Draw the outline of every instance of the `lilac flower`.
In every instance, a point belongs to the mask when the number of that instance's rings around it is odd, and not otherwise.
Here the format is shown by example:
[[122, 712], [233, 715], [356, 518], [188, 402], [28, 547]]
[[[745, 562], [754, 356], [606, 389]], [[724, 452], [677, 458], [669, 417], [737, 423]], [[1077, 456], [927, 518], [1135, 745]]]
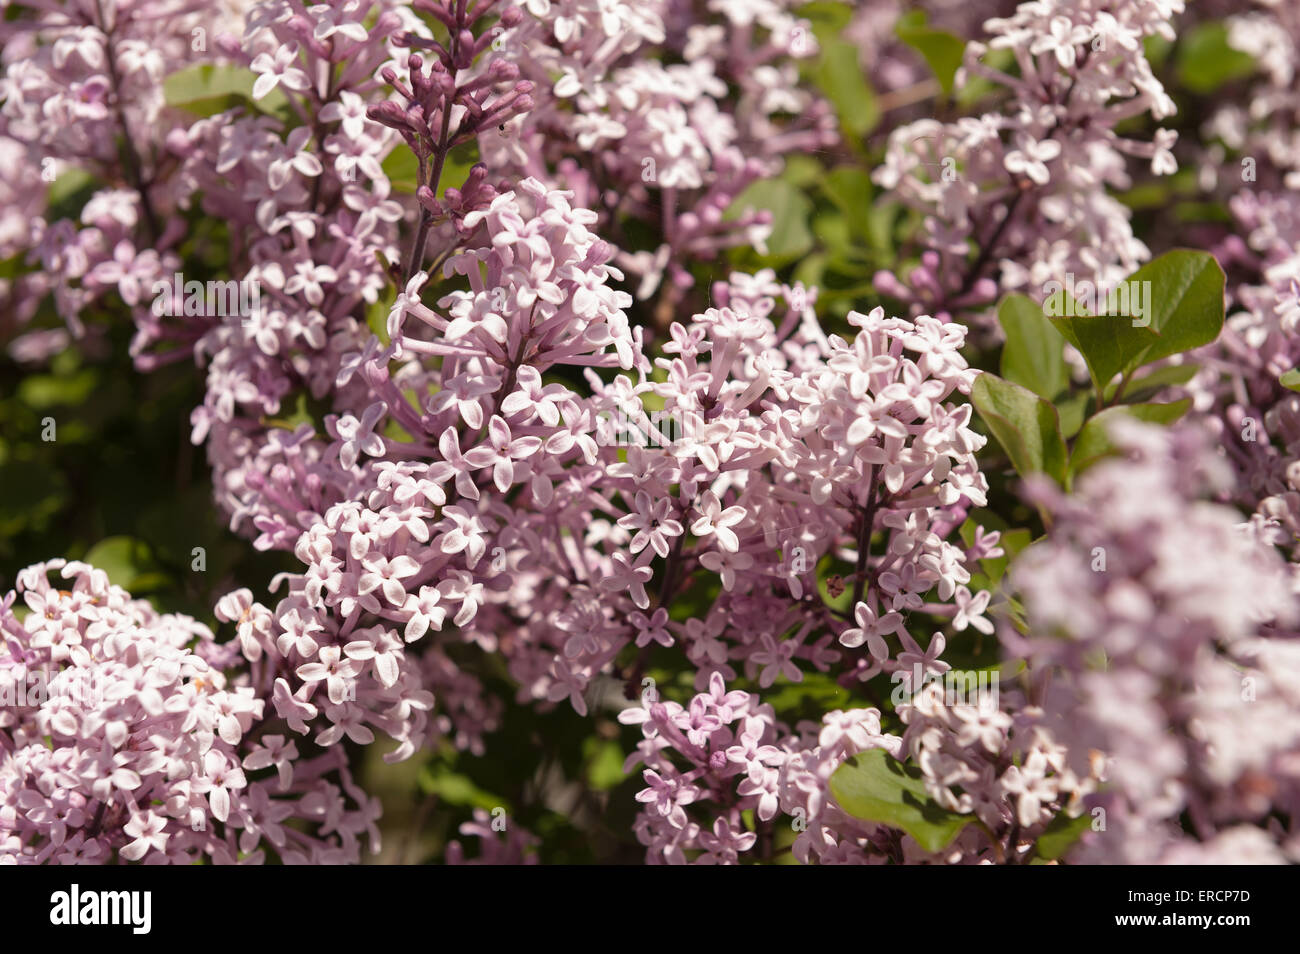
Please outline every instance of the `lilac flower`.
[[[19, 863], [66, 862], [69, 855], [91, 862], [193, 863], [202, 858], [229, 864], [278, 838], [276, 824], [291, 818], [301, 825], [299, 844], [304, 858], [347, 858], [358, 854], [355, 840], [345, 850], [340, 833], [350, 827], [352, 809], [341, 803], [334, 834], [325, 834], [305, 799], [343, 764], [336, 755], [294, 767], [297, 748], [271, 733], [253, 742], [272, 713], [248, 682], [247, 670], [230, 678], [217, 665], [240, 657], [217, 644], [206, 627], [185, 616], [163, 615], [109, 583], [105, 574], [84, 564], [55, 560], [20, 571], [17, 589], [0, 598], [0, 698], [6, 675], [26, 666], [61, 672], [40, 704], [23, 706], [0, 704], [0, 747], [9, 754], [0, 766], [0, 860]], [[293, 716], [282, 679], [276, 683], [275, 710], [288, 716], [291, 727], [317, 715], [314, 707], [301, 702]], [[246, 622], [263, 611], [241, 593], [223, 601], [222, 615]], [[264, 661], [275, 649], [269, 630], [246, 638], [265, 642], [255, 654], [244, 644], [245, 655]], [[18, 594], [32, 610], [21, 623], [12, 611]], [[255, 781], [245, 773], [276, 765], [273, 779]], [[55, 572], [69, 589], [55, 589], [48, 579]]]
[[287, 89], [299, 91], [307, 89], [310, 82], [306, 73], [292, 65], [297, 61], [298, 49], [296, 45], [291, 44], [278, 47], [273, 53], [262, 53], [255, 57], [251, 64], [252, 71], [258, 74], [252, 93], [253, 99], [262, 99], [278, 86], [282, 86]]
[[702, 516], [691, 524], [691, 532], [698, 537], [716, 536], [719, 547], [725, 551], [734, 552], [739, 551], [739, 539], [730, 527], [742, 521], [746, 516], [746, 511], [740, 507], [731, 507], [723, 509], [717, 495], [709, 490], [695, 508]]

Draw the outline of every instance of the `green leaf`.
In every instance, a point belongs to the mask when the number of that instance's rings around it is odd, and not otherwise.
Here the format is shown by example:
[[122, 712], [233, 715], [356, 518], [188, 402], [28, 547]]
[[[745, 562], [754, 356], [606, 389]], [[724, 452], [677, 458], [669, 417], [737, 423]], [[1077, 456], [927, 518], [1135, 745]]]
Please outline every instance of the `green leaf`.
[[87, 552], [82, 561], [106, 572], [111, 583], [126, 589], [131, 589], [136, 579], [153, 567], [147, 544], [128, 536], [113, 536], [101, 540]]
[[[419, 164], [415, 153], [404, 143], [399, 143], [381, 163], [381, 167], [390, 181], [393, 190], [404, 193], [415, 193], [419, 185]], [[442, 170], [437, 192], [441, 195], [450, 187], [458, 189], [463, 186], [471, 168], [480, 158], [477, 142], [468, 142], [460, 145], [449, 151]]]
[[1283, 386], [1294, 391], [1300, 391], [1300, 369], [1294, 369], [1291, 371], [1287, 372], [1280, 377], [1279, 383]]
[[871, 206], [874, 189], [867, 172], [854, 166], [839, 166], [826, 174], [822, 180], [821, 187], [831, 202], [845, 214], [855, 234], [867, 236], [869, 228], [867, 214]]
[[19, 399], [33, 409], [42, 410], [57, 406], [79, 406], [87, 400], [100, 382], [99, 374], [92, 368], [85, 368], [70, 375], [43, 374], [27, 376], [20, 381], [18, 388]]
[[1158, 72], [1167, 60], [1174, 46], [1173, 41], [1158, 34], [1152, 34], [1145, 37], [1143, 41], [1144, 55], [1151, 65], [1153, 72]]
[[1130, 316], [1092, 316], [1062, 293], [1058, 292], [1050, 296], [1044, 304], [1046, 314], [1053, 325], [1083, 356], [1095, 388], [1100, 391], [1124, 368], [1133, 356], [1142, 354], [1156, 341], [1156, 335], [1150, 327], [1134, 326]]
[[1062, 812], [1056, 815], [1040, 835], [1035, 845], [1035, 853], [1037, 857], [1048, 861], [1059, 859], [1073, 846], [1090, 826], [1090, 818], [1086, 813], [1072, 819]]
[[[816, 252], [801, 259], [794, 269], [793, 276], [793, 281], [802, 282], [805, 286], [822, 288], [829, 260], [825, 253]], [[823, 293], [819, 290], [819, 305]]]
[[873, 749], [852, 757], [837, 769], [830, 781], [831, 792], [842, 809], [857, 818], [904, 830], [927, 852], [943, 851], [972, 819], [943, 810], [927, 793], [919, 770], [896, 760], [880, 749]]
[[1040, 472], [1047, 473], [1060, 483], [1065, 483], [1067, 452], [1060, 430], [1058, 414], [1054, 406], [1028, 389], [986, 372], [977, 377], [972, 390], [972, 403], [1004, 448], [1017, 472], [1024, 476]]
[[896, 33], [903, 42], [917, 50], [927, 62], [945, 94], [951, 93], [956, 72], [962, 63], [966, 44], [963, 40], [953, 34], [926, 26], [926, 13], [917, 9], [905, 15], [897, 22]]
[[781, 174], [781, 179], [801, 188], [814, 185], [825, 176], [825, 170], [821, 163], [815, 157], [799, 154], [792, 154], [785, 157], [784, 162], [784, 168]]
[[271, 418], [263, 418], [262, 424], [268, 427], [296, 431], [302, 424], [310, 424], [317, 433], [324, 433], [324, 427], [316, 421], [308, 406], [307, 393], [300, 392], [296, 398], [295, 406], [293, 410], [279, 417]]
[[1191, 398], [1164, 404], [1150, 403], [1118, 406], [1106, 409], [1095, 415], [1085, 423], [1071, 451], [1069, 467], [1071, 474], [1079, 472], [1115, 450], [1115, 446], [1109, 435], [1108, 426], [1119, 417], [1128, 417], [1144, 422], [1167, 425], [1179, 419], [1190, 408]]
[[[1175, 365], [1169, 365], [1132, 379], [1121, 396], [1123, 401], [1129, 403], [1139, 403], [1167, 388], [1185, 383], [1194, 377], [1200, 366], [1194, 363], [1189, 362]], [[1118, 383], [1107, 389], [1107, 402], [1112, 401], [1118, 389]]]
[[420, 789], [426, 794], [436, 795], [443, 801], [453, 805], [470, 806], [481, 808], [490, 811], [498, 807], [505, 808], [508, 816], [509, 812], [509, 804], [501, 798], [479, 788], [469, 776], [455, 772], [445, 765], [436, 764], [423, 767], [420, 773], [419, 780]]
[[449, 151], [442, 170], [438, 192], [441, 196], [449, 187], [460, 189], [468, 177], [470, 170], [480, 159], [477, 140], [473, 140], [455, 147]]
[[[970, 515], [958, 531], [966, 547], [973, 545], [975, 528], [981, 525], [986, 532], [997, 530], [1000, 534], [998, 546], [1005, 551], [1002, 556], [980, 560], [980, 565], [990, 587], [994, 586], [1001, 581], [1011, 560], [1022, 550], [1032, 542], [1032, 532], [1025, 528], [1010, 529], [1003, 526], [995, 526], [980, 514], [989, 515], [988, 510]], [[998, 524], [1005, 523], [999, 519]]]
[[818, 721], [825, 712], [851, 706], [852, 699], [848, 691], [829, 674], [813, 672], [806, 674], [803, 682], [774, 685], [771, 691], [764, 696], [764, 703], [772, 705], [779, 717], [791, 724], [803, 718], [810, 718]]
[[47, 220], [54, 221], [61, 218], [78, 218], [85, 203], [93, 194], [97, 186], [94, 178], [87, 172], [79, 168], [67, 168], [51, 184], [47, 193]]
[[1012, 294], [1005, 297], [998, 309], [998, 318], [1007, 338], [1002, 352], [1000, 368], [1003, 377], [1050, 401], [1066, 389], [1069, 379], [1063, 351], [1064, 339], [1044, 314], [1040, 306], [1026, 295]]
[[[1142, 267], [1124, 280], [1130, 299], [1126, 314], [1091, 316], [1075, 305], [1076, 316], [1068, 316], [1069, 299], [1060, 290], [1049, 297], [1044, 308], [1055, 327], [1082, 353], [1099, 393], [1118, 374], [1125, 374], [1154, 361], [1210, 343], [1216, 339], [1223, 325], [1225, 276], [1214, 257], [1204, 252], [1180, 249], [1168, 253]], [[1105, 303], [1109, 312], [1111, 304], [1122, 304], [1122, 298]]]
[[814, 214], [811, 225], [812, 231], [825, 247], [833, 252], [836, 262], [845, 261], [853, 252], [855, 243], [852, 235], [850, 221], [843, 213], [835, 209], [827, 209]]
[[393, 190], [405, 193], [414, 193], [418, 187], [418, 160], [415, 154], [405, 143], [400, 142], [381, 163], [381, 168], [390, 181]]
[[1060, 421], [1062, 437], [1068, 441], [1077, 435], [1084, 422], [1093, 399], [1089, 393], [1080, 391], [1070, 394], [1055, 401], [1054, 405], [1057, 409]]
[[622, 747], [613, 741], [589, 736], [583, 743], [583, 751], [588, 767], [587, 775], [592, 788], [603, 791], [614, 789], [629, 776], [623, 771], [624, 755]]
[[[954, 98], [958, 106], [968, 109], [985, 97], [996, 93], [1000, 86], [982, 76], [972, 74], [968, 76], [966, 81]], [[980, 57], [981, 62], [1003, 73], [1012, 73], [1015, 68], [1015, 55], [1013, 50], [1004, 48], [988, 50]]]
[[827, 38], [838, 36], [851, 21], [854, 9], [849, 4], [835, 0], [815, 0], [798, 8], [798, 15], [808, 20], [813, 26], [814, 32], [821, 43]]
[[1177, 71], [1181, 84], [1196, 94], [1207, 94], [1213, 92], [1226, 83], [1251, 75], [1256, 69], [1255, 60], [1248, 54], [1229, 45], [1226, 25], [1217, 22], [1199, 24], [1180, 38]]
[[835, 36], [824, 43], [814, 70], [814, 80], [835, 108], [842, 128], [853, 138], [860, 139], [870, 132], [879, 123], [881, 116], [874, 93], [863, 73], [859, 61], [858, 47]]
[[239, 106], [268, 114], [276, 114], [289, 109], [287, 95], [278, 85], [260, 100], [254, 100], [252, 94], [257, 75], [249, 69], [239, 66], [204, 63], [178, 71], [165, 78], [163, 84], [164, 99], [167, 105], [183, 109], [197, 116], [207, 117]]
[[205, 63], [183, 69], [171, 74], [164, 79], [163, 86], [164, 99], [168, 105], [176, 105], [204, 98], [236, 93], [251, 96], [257, 77], [251, 70], [239, 66]]
[[23, 263], [27, 253], [25, 252], [20, 252], [0, 262], [0, 279], [12, 279], [17, 277], [23, 271]]
[[[849, 616], [853, 614], [853, 585], [843, 583], [844, 576], [852, 571], [851, 565], [840, 566], [832, 556], [826, 556], [818, 563], [818, 591], [825, 605], [833, 610]], [[830, 580], [836, 576], [841, 578], [839, 595], [832, 595]]]
[[1122, 369], [1126, 372], [1166, 357], [1200, 347], [1216, 340], [1223, 326], [1225, 274], [1213, 256], [1205, 252], [1187, 249], [1175, 249], [1145, 265], [1128, 277], [1127, 282], [1151, 282], [1150, 309], [1150, 326], [1159, 337], [1145, 352], [1136, 356]]
[[808, 222], [813, 207], [811, 201], [796, 187], [785, 181], [773, 179], [751, 183], [734, 201], [724, 217], [734, 219], [746, 209], [766, 209], [772, 213], [772, 233], [767, 243], [769, 258], [788, 260], [796, 259], [812, 248], [813, 238]]

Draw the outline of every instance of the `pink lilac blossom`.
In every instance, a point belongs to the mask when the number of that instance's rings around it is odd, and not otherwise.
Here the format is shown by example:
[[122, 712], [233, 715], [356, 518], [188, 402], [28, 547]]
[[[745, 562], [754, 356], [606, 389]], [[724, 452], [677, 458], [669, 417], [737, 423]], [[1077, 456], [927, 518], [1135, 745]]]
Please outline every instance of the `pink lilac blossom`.
[[[802, 863], [1020, 863], [1054, 819], [1101, 816], [1073, 857], [1114, 863], [1297, 859], [1297, 573], [1273, 548], [1300, 541], [1300, 400], [1276, 381], [1300, 359], [1294, 151], [1256, 116], [1224, 111], [1213, 121], [1227, 146], [1267, 156], [1268, 189], [1235, 194], [1231, 208], [1246, 236], [1222, 250], [1243, 271], [1223, 339], [1197, 356], [1195, 424], [1172, 432], [1117, 429], [1126, 458], [1099, 463], [1070, 495], [1035, 485], [1050, 531], [1011, 571], [1027, 619], [1009, 618], [977, 566], [1002, 555], [999, 533], [978, 525], [990, 488], [976, 457], [987, 441], [972, 425], [968, 328], [953, 316], [1070, 271], [1107, 285], [1149, 257], [1113, 192], [1131, 185], [1128, 157], [1173, 174], [1176, 133], [1159, 127], [1148, 142], [1117, 134], [1124, 120], [1175, 112], [1142, 52], [1145, 39], [1169, 36], [1183, 0], [1040, 0], [983, 23], [990, 42], [969, 44], [958, 87], [979, 76], [1011, 94], [999, 111], [946, 123], [924, 118], [895, 127], [875, 182], [924, 215], [921, 263], [905, 280], [879, 272], [875, 290], [904, 302], [908, 318], [852, 310], [833, 333], [812, 288], [766, 269], [713, 282], [699, 311], [684, 307], [697, 265], [736, 245], [764, 246], [765, 215], [723, 216], [747, 185], [780, 172], [784, 156], [835, 144], [830, 108], [802, 86], [797, 62], [818, 53], [811, 25], [788, 0], [610, 0], [262, 2], [212, 11], [169, 0], [156, 9], [120, 2], [44, 4], [33, 18], [1, 26], [7, 71], [0, 87], [0, 191], [21, 213], [0, 212], [0, 258], [21, 254], [43, 271], [0, 283], [0, 300], [24, 324], [49, 294], [69, 328], [19, 338], [10, 353], [36, 362], [86, 334], [89, 306], [112, 296], [133, 313], [138, 368], [195, 360], [206, 377], [192, 440], [207, 447], [219, 507], [255, 548], [291, 554], [298, 568], [271, 581], [268, 605], [241, 587], [216, 603], [229, 642], [189, 618], [159, 614], [80, 562], [33, 565], [0, 604], [0, 696], [40, 671], [96, 690], [0, 707], [0, 861], [353, 862], [377, 841], [378, 803], [353, 782], [344, 748], [391, 741], [384, 759], [399, 762], [440, 743], [482, 756], [504, 715], [474, 662], [486, 655], [514, 681], [517, 702], [586, 716], [612, 709], [643, 734], [625, 767], [641, 772], [635, 833], [650, 863], [736, 864], [789, 851]], [[931, 799], [971, 822], [939, 853], [838, 805], [830, 778], [851, 757], [879, 750], [915, 766]], [[261, 291], [249, 314], [189, 307], [186, 285], [166, 290], [195, 217], [226, 224], [229, 281]], [[1027, 674], [995, 704], [950, 701], [934, 677], [954, 674], [949, 641], [997, 632]], [[1229, 40], [1261, 60], [1261, 101], [1282, 110], [1294, 71], [1294, 17], [1266, 5], [1231, 22]], [[199, 119], [164, 103], [163, 77], [203, 62], [249, 73], [251, 104]], [[54, 152], [102, 181], [76, 219], [44, 220], [32, 172]], [[536, 862], [536, 837], [481, 810], [461, 827], [484, 863]], [[770, 699], [817, 674], [853, 701], [818, 718], [783, 722]], [[870, 4], [854, 26], [888, 52], [875, 75], [915, 84], [918, 63], [896, 60], [895, 4]], [[621, 708], [665, 658], [694, 695]], [[903, 702], [859, 706], [878, 675], [902, 681]], [[827, 563], [850, 599], [839, 609], [821, 597]], [[984, 6], [943, 3], [940, 21], [983, 16]], [[394, 170], [410, 153], [417, 180], [404, 201]], [[636, 325], [628, 310], [657, 295], [654, 327]], [[991, 48], [1010, 51], [1016, 76], [983, 62]], [[1256, 511], [1245, 525], [1224, 499]], [[1251, 423], [1260, 438], [1222, 439]], [[478, 150], [467, 172], [454, 153]]]
[[[737, 277], [716, 292], [723, 305], [674, 328], [664, 383], [648, 381], [649, 364], [623, 313], [628, 298], [600, 281], [610, 249], [585, 230], [593, 216], [531, 179], [516, 193], [502, 193], [482, 215], [491, 223], [492, 244], [454, 256], [444, 268], [467, 275], [472, 291], [448, 293], [434, 310], [411, 296], [393, 316], [394, 348], [442, 359], [437, 372], [413, 360], [403, 368], [408, 391], [432, 394], [415, 408], [379, 360], [363, 367], [374, 397], [362, 420], [329, 424], [336, 438], [325, 456], [348, 457], [373, 482], [360, 501], [338, 502], [302, 534], [294, 550], [307, 568], [276, 613], [312, 617], [313, 640], [279, 649], [299, 678], [296, 698], [307, 703], [315, 690], [317, 654], [332, 645], [350, 660], [325, 664], [332, 677], [356, 685], [355, 697], [330, 712], [394, 727], [382, 714], [400, 687], [346, 647], [357, 626], [404, 633], [391, 653], [399, 670], [413, 664], [404, 647], [452, 624], [456, 640], [495, 648], [498, 634], [511, 633], [509, 663], [524, 699], [569, 701], [582, 714], [589, 685], [632, 643], [643, 651], [621, 676], [633, 679], [651, 646], [694, 642], [688, 630], [661, 611], [675, 591], [701, 570], [721, 578], [720, 618], [729, 638], [703, 654], [696, 684], [743, 669], [766, 687], [779, 676], [798, 681], [807, 664], [824, 671], [839, 655], [827, 646], [843, 626], [808, 601], [810, 568], [832, 551], [855, 563], [860, 610], [902, 637], [902, 613], [981, 619], [969, 596], [965, 549], [946, 540], [972, 507], [984, 504], [985, 483], [972, 457], [983, 441], [968, 428], [970, 407], [942, 403], [974, 380], [959, 354], [963, 329], [923, 317], [913, 322], [854, 314], [854, 344], [818, 332], [811, 309], [776, 311], [775, 295], [795, 296], [766, 275]], [[585, 368], [593, 398], [558, 391], [552, 423], [524, 396], [558, 363]], [[909, 665], [906, 639], [900, 661], [863, 651], [842, 674], [850, 682]], [[645, 413], [641, 395], [653, 393], [687, 437], [665, 435]], [[419, 708], [397, 730], [408, 756], [423, 736]], [[374, 431], [385, 416], [399, 423], [413, 441], [379, 440]], [[604, 382], [593, 370], [600, 366], [637, 372]], [[623, 462], [615, 444], [637, 437]], [[816, 639], [814, 625], [832, 627]]]
[[[1046, 0], [1019, 5], [1011, 16], [985, 22], [990, 41], [968, 43], [957, 83], [983, 78], [1009, 90], [1013, 98], [1003, 110], [946, 123], [926, 117], [893, 130], [884, 162], [873, 174], [874, 181], [924, 215], [925, 248], [919, 265], [902, 280], [885, 271], [876, 274], [876, 290], [908, 302], [914, 311], [943, 315], [993, 302], [1001, 291], [1021, 290], [1041, 298], [1044, 284], [1072, 273], [1107, 289], [1150, 257], [1148, 248], [1133, 232], [1129, 212], [1110, 192], [1132, 185], [1126, 156], [1145, 161], [1154, 176], [1175, 173], [1175, 131], [1159, 128], [1149, 143], [1118, 135], [1114, 127], [1123, 120], [1148, 112], [1156, 121], [1173, 115], [1176, 106], [1145, 60], [1141, 42], [1148, 36], [1174, 37], [1169, 19], [1183, 10], [1182, 0], [1103, 2], [1099, 0]], [[982, 61], [987, 50], [1012, 50], [1020, 73], [1015, 77]]]
[[[16, 196], [15, 203], [4, 202], [9, 248], [5, 253], [42, 266], [6, 288], [21, 324], [31, 319], [39, 301], [52, 292], [58, 312], [75, 337], [88, 333], [81, 313], [109, 293], [134, 306], [152, 297], [152, 283], [179, 265], [174, 248], [185, 226], [172, 216], [171, 179], [162, 173], [164, 140], [177, 125], [175, 113], [166, 107], [162, 82], [168, 74], [214, 58], [218, 34], [238, 22], [227, 10], [181, 0], [146, 6], [134, 2], [76, 2], [41, 4], [30, 17], [7, 17], [0, 29], [5, 70], [0, 78], [0, 139], [10, 161], [3, 162], [3, 190]], [[80, 172], [123, 187], [102, 189], [85, 205], [79, 220], [50, 220], [44, 197], [47, 183], [75, 178]], [[35, 339], [15, 346], [31, 360], [50, 350]], [[20, 232], [17, 216], [24, 213]]]
[[[1065, 764], [1066, 750], [1040, 726], [1030, 708], [1014, 717], [991, 703], [948, 705], [939, 683], [930, 683], [898, 710], [908, 728], [902, 737], [883, 732], [876, 708], [829, 712], [820, 724], [803, 722], [792, 728], [776, 720], [771, 708], [746, 691], [727, 691], [721, 674], [713, 673], [708, 690], [695, 696], [687, 707], [652, 699], [620, 713], [619, 722], [640, 726], [644, 737], [624, 768], [639, 766], [646, 785], [636, 797], [644, 806], [634, 828], [651, 864], [736, 864], [746, 852], [772, 859], [775, 818], [789, 819], [796, 835], [785, 847], [802, 863], [832, 864], [937, 863], [999, 863], [1025, 854], [1048, 822], [1062, 809], [1077, 815], [1096, 775], [1076, 776]], [[923, 772], [927, 788], [944, 808], [980, 819], [941, 852], [930, 852], [885, 825], [855, 819], [840, 807], [829, 790], [830, 776], [851, 757], [875, 748], [899, 759], [911, 755]], [[753, 812], [754, 824], [746, 824], [746, 812]]]
[[[140, 862], [146, 864], [259, 863], [273, 856], [286, 863], [356, 863], [365, 839], [378, 851], [377, 803], [359, 790], [337, 748], [321, 754], [299, 749], [270, 716], [270, 708], [243, 671], [225, 671], [238, 658], [204, 626], [188, 617], [159, 613], [109, 582], [103, 570], [59, 559], [26, 568], [0, 606], [0, 864]], [[27, 611], [20, 619], [15, 610], [19, 596]]]
[[1295, 861], [1300, 843], [1292, 823], [1300, 791], [1296, 621], [1295, 572], [1276, 552], [1242, 523], [1238, 512], [1204, 499], [1231, 484], [1231, 470], [1200, 429], [1188, 426], [1169, 432], [1120, 420], [1114, 434], [1127, 456], [1099, 464], [1082, 477], [1071, 497], [1040, 485], [1035, 496], [1053, 515], [1052, 533], [1015, 563], [1011, 577], [1026, 609], [1027, 633], [1005, 625], [1002, 636], [1011, 655], [1028, 659], [1032, 696], [1042, 708], [1041, 722], [1068, 748], [1068, 763], [1079, 772], [1092, 758], [1105, 758], [1104, 783], [1088, 808], [1104, 810], [1104, 828], [1087, 833], [1076, 852], [1078, 860], [1107, 863], [1192, 863], [1221, 857], [1219, 843], [1251, 826], [1255, 857]]
[[[723, 249], [743, 243], [762, 247], [769, 230], [767, 213], [751, 211], [727, 220], [722, 215], [749, 183], [780, 172], [785, 154], [830, 147], [837, 140], [830, 108], [800, 85], [796, 61], [817, 55], [812, 25], [793, 12], [797, 4], [784, 0], [741, 3], [709, 0], [706, 19], [685, 3], [612, 0], [533, 1], [523, 5], [528, 15], [519, 25], [500, 34], [499, 43], [525, 51], [519, 62], [537, 86], [538, 108], [495, 135], [490, 131], [481, 144], [488, 162], [574, 191], [578, 202], [598, 213], [601, 234], [619, 234], [624, 219], [636, 218], [658, 231], [654, 250], [618, 249], [614, 262], [637, 281], [636, 296], [641, 300], [662, 292], [661, 313], [668, 316], [694, 282], [688, 263], [713, 258]], [[657, 51], [683, 62], [662, 62]]]

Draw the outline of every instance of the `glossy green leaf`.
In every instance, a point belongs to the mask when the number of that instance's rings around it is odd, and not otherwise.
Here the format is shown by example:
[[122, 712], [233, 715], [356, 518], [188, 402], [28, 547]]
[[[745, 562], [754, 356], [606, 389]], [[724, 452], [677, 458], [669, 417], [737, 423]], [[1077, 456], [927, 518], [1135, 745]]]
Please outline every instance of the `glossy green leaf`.
[[[1194, 363], [1187, 363], [1166, 366], [1133, 378], [1120, 396], [1123, 401], [1129, 403], [1140, 403], [1169, 387], [1186, 383], [1196, 374], [1200, 366]], [[1107, 400], [1112, 401], [1118, 388], [1117, 384], [1107, 389]]]
[[813, 0], [813, 2], [800, 6], [798, 10], [799, 16], [808, 20], [813, 26], [814, 31], [820, 41], [839, 35], [852, 20], [853, 8], [850, 4], [839, 0]]
[[1008, 454], [1014, 467], [1021, 476], [1044, 472], [1063, 484], [1065, 479], [1067, 455], [1065, 444], [1061, 435], [1058, 414], [1053, 405], [1024, 387], [986, 372], [977, 378], [972, 391], [972, 403]]
[[614, 789], [628, 777], [623, 768], [625, 755], [621, 746], [617, 742], [592, 737], [584, 740], [583, 748], [587, 766], [587, 776], [592, 788], [603, 791]]
[[1145, 265], [1128, 277], [1127, 282], [1151, 282], [1150, 325], [1159, 338], [1146, 351], [1130, 359], [1122, 370], [1129, 371], [1169, 356], [1197, 348], [1215, 341], [1223, 326], [1225, 302], [1224, 296], [1225, 274], [1213, 256], [1206, 252], [1176, 248]]
[[240, 66], [205, 63], [183, 69], [165, 77], [163, 84], [163, 95], [167, 105], [183, 109], [194, 115], [205, 117], [237, 107], [273, 114], [289, 108], [286, 93], [278, 85], [260, 100], [254, 100], [252, 93], [258, 75], [249, 69]]
[[1066, 312], [1070, 302], [1061, 291], [1049, 296], [1044, 308], [1053, 325], [1083, 354], [1097, 390], [1104, 388], [1116, 374], [1126, 373], [1170, 355], [1188, 351], [1214, 341], [1222, 328], [1224, 313], [1224, 273], [1209, 253], [1180, 249], [1169, 252], [1139, 269], [1124, 280], [1133, 295], [1126, 313], [1092, 316], [1083, 312], [1072, 316]]
[[480, 788], [469, 776], [456, 772], [446, 765], [440, 764], [433, 764], [422, 768], [419, 777], [419, 786], [425, 794], [436, 795], [443, 801], [453, 805], [473, 806], [491, 811], [499, 807], [504, 808], [509, 815], [509, 804], [501, 798]]
[[873, 749], [852, 757], [837, 769], [830, 781], [831, 792], [842, 809], [857, 818], [904, 830], [927, 852], [943, 851], [973, 818], [944, 810], [927, 793], [919, 770], [896, 760], [880, 749]]
[[82, 169], [60, 164], [58, 177], [51, 183], [47, 193], [48, 217], [51, 221], [61, 218], [78, 218], [82, 208], [97, 187], [94, 177]]
[[25, 377], [19, 384], [18, 397], [32, 409], [43, 410], [58, 406], [80, 405], [88, 399], [100, 382], [100, 377], [94, 368], [84, 368], [74, 373], [67, 375], [41, 374]]
[[380, 165], [394, 190], [405, 193], [414, 193], [418, 187], [418, 160], [415, 154], [405, 143], [399, 142]]
[[113, 584], [129, 590], [139, 576], [151, 569], [151, 559], [147, 545], [129, 536], [114, 536], [102, 540], [93, 546], [82, 558], [83, 562], [105, 571]]
[[1296, 391], [1300, 391], [1300, 369], [1294, 369], [1283, 374], [1279, 379], [1279, 383], [1291, 390]]
[[1087, 392], [1079, 391], [1058, 399], [1054, 404], [1057, 409], [1059, 417], [1062, 437], [1067, 441], [1073, 439], [1082, 427], [1093, 401], [1093, 396]]
[[845, 214], [855, 234], [866, 235], [868, 230], [867, 214], [875, 191], [868, 174], [861, 169], [850, 166], [841, 166], [829, 171], [822, 180], [821, 187], [831, 202]]
[[1067, 387], [1069, 378], [1064, 356], [1064, 339], [1044, 314], [1040, 306], [1026, 295], [1012, 294], [1004, 298], [998, 309], [998, 317], [1006, 337], [1000, 367], [1002, 377], [1026, 388], [1049, 401], [1053, 400]]
[[1124, 368], [1133, 356], [1143, 354], [1156, 341], [1156, 335], [1150, 327], [1134, 326], [1130, 316], [1092, 316], [1077, 305], [1071, 306], [1068, 298], [1057, 293], [1048, 297], [1044, 304], [1046, 314], [1053, 325], [1083, 356], [1095, 388], [1100, 390]]

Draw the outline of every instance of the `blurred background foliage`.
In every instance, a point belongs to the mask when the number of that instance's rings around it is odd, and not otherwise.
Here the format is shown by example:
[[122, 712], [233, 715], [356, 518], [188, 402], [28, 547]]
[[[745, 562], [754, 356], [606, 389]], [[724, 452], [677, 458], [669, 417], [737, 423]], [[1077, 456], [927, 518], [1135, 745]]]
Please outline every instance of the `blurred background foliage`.
[[92, 337], [70, 345], [37, 371], [0, 355], [0, 589], [12, 589], [15, 573], [28, 564], [57, 557], [85, 560], [106, 569], [113, 581], [167, 612], [183, 612], [214, 626], [213, 603], [219, 595], [247, 580], [262, 588], [274, 573], [292, 566], [292, 556], [260, 554], [230, 532], [212, 500], [211, 483], [203, 453], [190, 443], [189, 412], [202, 400], [203, 374], [190, 363], [177, 363], [147, 376], [134, 371], [128, 351], [132, 327], [126, 314], [104, 315], [89, 323]]

